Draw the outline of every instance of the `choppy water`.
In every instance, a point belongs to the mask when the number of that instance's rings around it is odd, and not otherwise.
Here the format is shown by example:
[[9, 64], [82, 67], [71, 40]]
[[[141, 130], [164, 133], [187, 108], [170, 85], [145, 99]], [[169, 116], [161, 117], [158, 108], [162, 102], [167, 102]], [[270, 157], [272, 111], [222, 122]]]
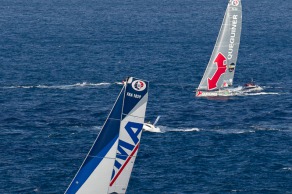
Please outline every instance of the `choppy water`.
[[247, 0], [243, 1], [243, 22], [242, 39], [234, 83], [240, 85], [252, 78], [265, 89], [260, 93], [220, 100], [194, 99], [194, 89], [198, 86], [212, 51], [223, 17], [227, 2], [177, 0], [165, 1], [144, 0], [130, 1], [92, 1], [70, 0], [50, 1], [38, 0], [24, 1], [16, 0], [0, 2], [0, 61], [1, 65], [0, 78], [0, 159], [0, 193], [63, 193], [81, 164], [112, 106], [121, 88], [117, 83], [127, 76], [133, 76], [150, 81], [149, 101], [147, 111], [147, 120], [153, 121], [157, 115], [162, 115], [158, 124], [164, 133], [143, 133], [141, 145], [128, 188], [128, 194], [145, 193], [286, 193], [292, 193], [292, 155], [291, 54], [291, 1], [257, 1]]

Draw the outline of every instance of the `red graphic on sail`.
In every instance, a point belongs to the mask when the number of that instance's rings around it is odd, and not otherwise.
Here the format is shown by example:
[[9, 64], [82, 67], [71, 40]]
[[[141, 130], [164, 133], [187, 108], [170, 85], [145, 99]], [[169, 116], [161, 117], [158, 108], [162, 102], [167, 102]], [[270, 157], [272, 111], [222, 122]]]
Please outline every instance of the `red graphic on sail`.
[[223, 54], [219, 53], [218, 54], [216, 58], [215, 57], [214, 63], [218, 64], [217, 65], [217, 70], [211, 79], [209, 77], [208, 80], [208, 90], [211, 90], [216, 88], [217, 87], [217, 83], [222, 74], [224, 74], [225, 73], [227, 68], [226, 65], [225, 63], [224, 65], [224, 60], [225, 62], [226, 58]]

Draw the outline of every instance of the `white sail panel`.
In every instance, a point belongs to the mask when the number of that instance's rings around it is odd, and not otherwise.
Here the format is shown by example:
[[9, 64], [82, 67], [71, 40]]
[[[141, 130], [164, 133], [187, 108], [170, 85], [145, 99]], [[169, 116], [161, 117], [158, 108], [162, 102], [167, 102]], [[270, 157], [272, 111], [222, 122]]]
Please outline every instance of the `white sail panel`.
[[136, 150], [135, 154], [131, 157], [129, 157], [127, 163], [124, 167], [122, 171], [120, 171], [118, 178], [112, 181], [112, 185], [110, 185], [108, 193], [110, 194], [113, 193], [117, 193], [122, 194], [126, 193], [127, 188], [129, 181], [129, 176], [127, 175], [131, 174], [134, 164], [138, 150]]
[[[125, 193], [128, 185], [129, 180], [138, 150], [140, 143], [145, 114], [146, 106], [148, 99], [148, 94], [145, 94], [143, 98], [137, 104], [124, 118], [121, 123], [120, 134], [120, 141], [118, 146], [116, 158], [116, 162], [114, 168], [112, 179], [110, 184], [109, 193]], [[130, 98], [134, 96], [129, 95]], [[138, 94], [140, 93], [135, 93]]]
[[118, 142], [118, 140], [117, 140], [110, 151], [108, 153], [102, 160], [102, 161], [98, 166], [91, 174], [87, 180], [77, 192], [77, 194], [85, 194], [96, 193], [96, 191], [99, 191], [99, 193], [107, 193], [109, 183], [110, 183], [111, 178], [111, 174], [109, 173], [112, 169], [113, 164], [114, 165], [116, 153], [116, 149]]
[[100, 133], [87, 156], [73, 180], [65, 193], [83, 193], [92, 194], [96, 193], [100, 194], [117, 193], [125, 193], [138, 149], [139, 146], [148, 98], [148, 89], [149, 83], [135, 78], [129, 78], [125, 84], [116, 102], [103, 127]]

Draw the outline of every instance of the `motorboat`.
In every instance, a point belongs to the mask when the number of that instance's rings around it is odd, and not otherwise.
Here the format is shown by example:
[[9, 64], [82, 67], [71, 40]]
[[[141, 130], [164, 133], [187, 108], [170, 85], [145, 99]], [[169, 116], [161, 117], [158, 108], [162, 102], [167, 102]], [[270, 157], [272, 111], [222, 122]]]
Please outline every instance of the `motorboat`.
[[261, 86], [257, 85], [252, 81], [251, 82], [244, 84], [243, 89], [245, 91], [254, 92], [263, 90], [263, 88]]
[[161, 132], [160, 128], [155, 126], [160, 118], [160, 116], [158, 116], [152, 125], [150, 122], [148, 122], [143, 124], [143, 131], [154, 132]]
[[143, 131], [154, 132], [161, 132], [160, 128], [159, 127], [155, 127], [153, 124], [149, 123], [144, 123], [143, 126]]

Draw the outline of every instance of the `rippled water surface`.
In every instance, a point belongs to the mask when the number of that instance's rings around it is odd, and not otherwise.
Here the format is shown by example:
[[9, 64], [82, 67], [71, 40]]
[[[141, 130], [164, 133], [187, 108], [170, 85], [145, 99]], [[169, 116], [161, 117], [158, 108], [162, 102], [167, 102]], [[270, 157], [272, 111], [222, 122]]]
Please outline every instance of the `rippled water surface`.
[[143, 133], [139, 152], [128, 187], [128, 194], [147, 193], [168, 194], [189, 193], [292, 193], [292, 116], [291, 94], [292, 90], [291, 71], [291, 1], [243, 0], [243, 18], [242, 37], [234, 83], [239, 86], [252, 78], [265, 89], [259, 93], [213, 100], [195, 98], [193, 92], [199, 83], [209, 59], [222, 21], [227, 1], [198, 1], [181, 0], [159, 1], [149, 0], [123, 1], [109, 0], [89, 1], [73, 0], [47, 1], [41, 0], [23, 1], [14, 1], [1, 1], [0, 24], [0, 130], [0, 174], [0, 193], [63, 193], [76, 173], [105, 120], [121, 88], [118, 83], [127, 76], [133, 76], [150, 81], [149, 99], [146, 116], [146, 120], [153, 121], [158, 115], [162, 115], [158, 125], [162, 129], [162, 133]]

